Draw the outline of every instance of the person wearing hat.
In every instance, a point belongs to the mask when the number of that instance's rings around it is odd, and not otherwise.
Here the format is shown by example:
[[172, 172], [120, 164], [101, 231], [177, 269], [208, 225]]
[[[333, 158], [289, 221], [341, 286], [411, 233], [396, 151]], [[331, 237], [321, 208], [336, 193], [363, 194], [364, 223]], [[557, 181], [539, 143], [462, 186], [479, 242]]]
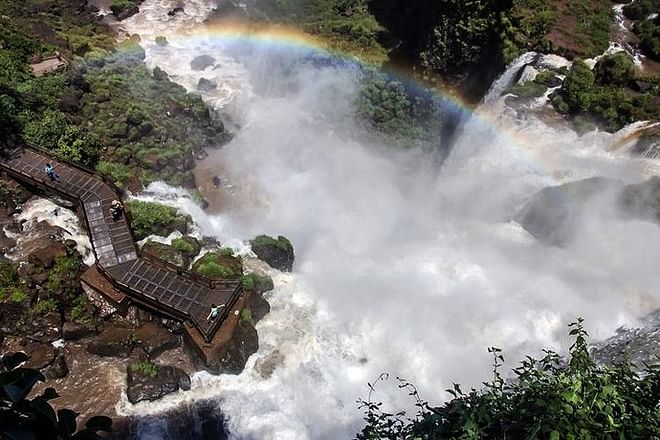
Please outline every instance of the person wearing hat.
[[123, 211], [123, 206], [120, 201], [115, 199], [111, 202], [111, 206], [110, 211], [112, 218], [116, 221], [120, 219], [122, 215]]

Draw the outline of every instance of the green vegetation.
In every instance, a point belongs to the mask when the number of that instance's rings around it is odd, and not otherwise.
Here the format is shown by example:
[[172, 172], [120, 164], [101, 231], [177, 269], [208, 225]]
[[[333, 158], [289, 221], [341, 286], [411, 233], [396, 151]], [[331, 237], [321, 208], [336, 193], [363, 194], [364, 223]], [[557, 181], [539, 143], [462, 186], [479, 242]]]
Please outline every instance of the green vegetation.
[[192, 271], [212, 279], [238, 279], [242, 277], [243, 270], [242, 265], [242, 261], [240, 258], [231, 256], [224, 255], [218, 252], [208, 252], [193, 264]]
[[130, 215], [130, 223], [136, 239], [141, 240], [150, 235], [166, 236], [177, 230], [183, 233], [187, 231], [188, 227], [192, 220], [189, 215], [183, 215], [179, 214], [176, 208], [171, 207], [156, 203], [137, 200], [130, 200], [126, 204], [129, 209]]
[[384, 30], [369, 10], [368, 0], [258, 0], [256, 4], [270, 16], [297, 26], [301, 26], [304, 31], [318, 36], [327, 44], [330, 49], [343, 54], [348, 53], [368, 62], [380, 64], [387, 59], [387, 53], [379, 41], [379, 34]]
[[643, 20], [653, 13], [657, 13], [660, 9], [660, 0], [636, 0], [633, 2], [628, 4], [623, 7], [623, 12], [626, 17], [634, 21]]
[[112, 12], [115, 16], [120, 16], [123, 12], [132, 8], [142, 2], [139, 0], [111, 0], [109, 7]]
[[278, 236], [277, 239], [267, 235], [260, 235], [251, 240], [251, 244], [254, 246], [274, 246], [286, 251], [293, 249], [293, 245], [291, 243], [286, 237], [282, 236]]
[[[660, 88], [656, 85], [644, 93], [634, 93], [624, 86], [632, 79], [633, 72], [629, 56], [623, 53], [603, 56], [596, 65], [593, 72], [581, 61], [576, 61], [571, 68], [564, 81], [560, 90], [551, 97], [552, 103], [558, 111], [572, 116], [578, 127], [588, 128], [596, 124], [609, 131], [615, 131], [636, 120], [660, 120], [660, 110], [654, 103], [660, 93]], [[650, 80], [658, 82], [657, 78]]]
[[132, 363], [129, 367], [131, 371], [135, 372], [148, 377], [153, 378], [157, 376], [159, 372], [159, 368], [155, 363], [148, 361], [139, 361]]
[[60, 397], [53, 388], [46, 388], [41, 394], [29, 399], [28, 398], [34, 387], [38, 382], [45, 382], [44, 375], [33, 369], [17, 367], [28, 358], [24, 353], [5, 354], [2, 358], [3, 370], [0, 374], [0, 432], [3, 438], [20, 439], [44, 439], [101, 440], [107, 436], [98, 435], [98, 432], [112, 432], [112, 420], [104, 416], [92, 416], [86, 422], [83, 429], [79, 430], [77, 422], [78, 413], [66, 408], [55, 410], [48, 401]]
[[192, 258], [198, 255], [201, 249], [201, 245], [198, 240], [192, 237], [183, 237], [172, 240], [172, 247], [176, 250], [182, 253], [187, 257]]
[[59, 303], [55, 299], [51, 298], [47, 298], [45, 299], [41, 299], [33, 306], [32, 310], [35, 315], [39, 315], [58, 312], [59, 308]]
[[27, 299], [26, 288], [22, 282], [17, 270], [17, 265], [13, 263], [0, 262], [0, 302], [8, 300], [12, 302], [23, 302], [15, 300], [22, 298]]
[[255, 322], [252, 313], [251, 309], [247, 308], [243, 308], [240, 313], [240, 322], [254, 326]]
[[241, 280], [242, 282], [243, 289], [247, 291], [255, 291], [261, 293], [273, 290], [274, 286], [273, 279], [266, 275], [260, 275], [254, 272], [248, 274], [243, 276]]
[[635, 23], [633, 29], [640, 39], [640, 47], [645, 54], [656, 61], [660, 61], [660, 16], [657, 16], [653, 19], [649, 19], [638, 22]]
[[499, 348], [489, 349], [494, 358], [493, 380], [484, 384], [484, 389], [465, 392], [456, 384], [448, 391], [454, 399], [435, 407], [421, 399], [413, 385], [401, 379], [400, 386], [416, 399], [417, 414], [408, 418], [404, 412], [385, 413], [380, 403], [369, 400], [360, 402], [366, 413], [366, 425], [357, 436], [357, 440], [394, 439], [552, 439], [651, 439], [660, 437], [660, 411], [659, 406], [660, 368], [648, 368], [641, 377], [628, 362], [610, 367], [597, 365], [590, 356], [587, 340], [587, 334], [580, 321], [570, 325], [570, 335], [575, 338], [566, 364], [555, 352], [547, 351], [542, 359], [527, 358], [514, 370], [515, 380], [506, 382], [499, 371], [504, 359]]
[[[227, 141], [227, 136], [221, 123], [213, 120], [199, 96], [188, 94], [183, 87], [173, 83], [161, 72], [151, 73], [143, 63], [144, 53], [134, 40], [115, 46], [110, 28], [98, 22], [92, 14], [61, 0], [26, 0], [19, 6], [8, 0], [0, 0], [0, 23], [3, 27], [0, 43], [0, 140], [1, 144], [22, 137], [52, 150], [61, 157], [99, 170], [119, 185], [136, 189], [155, 180], [162, 180], [170, 184], [194, 187], [193, 166], [193, 151], [207, 145], [214, 145]], [[57, 49], [71, 62], [67, 71], [34, 78], [28, 63], [33, 58], [54, 53]], [[132, 1], [113, 1], [113, 7], [121, 8], [138, 2]]]
[[544, 84], [535, 80], [531, 80], [520, 84], [516, 84], [509, 92], [521, 98], [537, 98], [543, 96], [546, 91], [547, 91], [548, 87]]

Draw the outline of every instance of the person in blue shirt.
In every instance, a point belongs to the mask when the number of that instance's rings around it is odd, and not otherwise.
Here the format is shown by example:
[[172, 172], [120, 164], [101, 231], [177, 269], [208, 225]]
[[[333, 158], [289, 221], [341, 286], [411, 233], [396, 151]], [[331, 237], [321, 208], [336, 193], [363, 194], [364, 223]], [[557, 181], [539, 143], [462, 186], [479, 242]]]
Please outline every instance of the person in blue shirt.
[[207, 318], [207, 321], [211, 321], [216, 319], [219, 315], [219, 312], [221, 307], [225, 307], [225, 304], [221, 304], [220, 306], [215, 306], [217, 305], [213, 304], [212, 303], [210, 312]]
[[59, 181], [60, 177], [55, 171], [54, 167], [49, 163], [47, 163], [44, 169], [45, 172], [52, 182], [56, 182]]

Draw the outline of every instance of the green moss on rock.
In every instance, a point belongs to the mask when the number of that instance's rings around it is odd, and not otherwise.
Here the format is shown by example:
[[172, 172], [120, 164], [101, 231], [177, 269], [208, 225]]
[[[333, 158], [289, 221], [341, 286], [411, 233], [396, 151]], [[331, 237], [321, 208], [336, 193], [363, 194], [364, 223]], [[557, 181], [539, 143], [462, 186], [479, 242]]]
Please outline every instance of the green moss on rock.
[[192, 267], [193, 271], [212, 279], [238, 279], [242, 277], [242, 260], [237, 257], [222, 255], [216, 252], [209, 252], [196, 261]]
[[137, 240], [141, 240], [150, 235], [166, 236], [175, 231], [179, 231], [185, 233], [192, 222], [191, 216], [180, 214], [176, 208], [171, 207], [156, 203], [137, 200], [131, 200], [126, 204], [129, 209], [130, 215], [130, 223]]

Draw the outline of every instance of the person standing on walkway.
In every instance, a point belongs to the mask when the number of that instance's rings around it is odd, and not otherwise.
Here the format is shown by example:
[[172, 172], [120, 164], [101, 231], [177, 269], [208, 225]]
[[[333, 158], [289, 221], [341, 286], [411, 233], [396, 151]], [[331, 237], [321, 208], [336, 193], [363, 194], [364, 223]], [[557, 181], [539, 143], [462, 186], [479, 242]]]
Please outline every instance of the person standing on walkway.
[[49, 178], [51, 182], [55, 182], [59, 181], [60, 177], [55, 171], [54, 167], [49, 163], [47, 163], [44, 169], [45, 172]]
[[211, 321], [216, 319], [218, 317], [220, 308], [225, 306], [225, 304], [221, 304], [220, 306], [215, 306], [217, 305], [213, 304], [212, 303], [210, 312], [207, 318], [207, 321]]
[[124, 208], [122, 204], [119, 200], [116, 199], [111, 202], [111, 206], [110, 211], [113, 220], [117, 221], [122, 218], [123, 210]]

